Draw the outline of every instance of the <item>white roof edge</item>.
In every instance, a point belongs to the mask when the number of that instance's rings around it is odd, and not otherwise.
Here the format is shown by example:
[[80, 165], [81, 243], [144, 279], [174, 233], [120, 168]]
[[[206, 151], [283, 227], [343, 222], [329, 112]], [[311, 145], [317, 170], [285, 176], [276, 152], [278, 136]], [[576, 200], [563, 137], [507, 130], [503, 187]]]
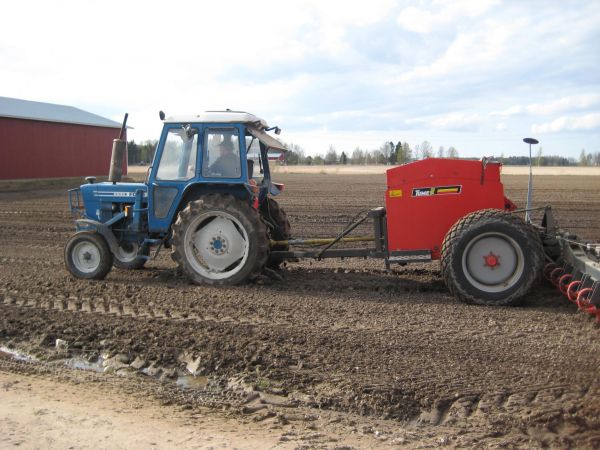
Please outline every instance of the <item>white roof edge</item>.
[[253, 124], [260, 123], [262, 129], [269, 127], [266, 121], [250, 113], [234, 111], [208, 111], [195, 115], [168, 116], [164, 121], [166, 123], [193, 123], [197, 122], [210, 123], [251, 123]]
[[[58, 123], [70, 125], [82, 125], [96, 127], [116, 129], [120, 129], [122, 126], [115, 122], [115, 125], [93, 123], [81, 121], [70, 121], [55, 119], [44, 118], [28, 117], [23, 116], [19, 115], [13, 115], [0, 113], [0, 117], [3, 118], [13, 119], [26, 120], [41, 122]], [[134, 129], [133, 127], [127, 126], [127, 129]]]

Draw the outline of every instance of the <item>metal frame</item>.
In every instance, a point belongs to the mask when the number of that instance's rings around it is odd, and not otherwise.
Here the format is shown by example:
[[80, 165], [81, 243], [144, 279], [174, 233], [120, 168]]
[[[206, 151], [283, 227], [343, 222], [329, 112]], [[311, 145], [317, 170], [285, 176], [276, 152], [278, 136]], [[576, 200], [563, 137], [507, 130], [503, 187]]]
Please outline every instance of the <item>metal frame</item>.
[[[287, 244], [291, 245], [306, 244], [317, 242], [325, 244], [322, 248], [311, 250], [301, 250], [275, 251], [271, 252], [272, 256], [281, 259], [313, 258], [318, 260], [326, 258], [335, 258], [358, 257], [384, 259], [385, 266], [388, 270], [391, 263], [405, 264], [419, 262], [428, 262], [432, 260], [430, 250], [394, 251], [389, 253], [387, 238], [387, 225], [386, 208], [378, 207], [370, 210], [350, 224], [335, 238], [323, 240], [306, 240], [298, 239], [287, 241], [273, 241], [272, 244]], [[349, 234], [368, 218], [373, 218], [373, 236], [360, 238], [345, 238]], [[331, 248], [339, 242], [348, 242], [350, 241], [369, 241], [374, 242], [374, 247], [335, 249]]]
[[[541, 228], [544, 242], [553, 247], [560, 246], [561, 253], [555, 262], [548, 265], [553, 274], [557, 272], [557, 276], [552, 275], [550, 279], [568, 298], [576, 304], [579, 310], [595, 315], [598, 322], [600, 322], [600, 244], [595, 244], [584, 242], [577, 236], [566, 232], [559, 228], [555, 220], [550, 206], [546, 206]], [[579, 285], [573, 285], [574, 290], [570, 293], [571, 283], [579, 282]], [[576, 298], [571, 295], [576, 293]]]

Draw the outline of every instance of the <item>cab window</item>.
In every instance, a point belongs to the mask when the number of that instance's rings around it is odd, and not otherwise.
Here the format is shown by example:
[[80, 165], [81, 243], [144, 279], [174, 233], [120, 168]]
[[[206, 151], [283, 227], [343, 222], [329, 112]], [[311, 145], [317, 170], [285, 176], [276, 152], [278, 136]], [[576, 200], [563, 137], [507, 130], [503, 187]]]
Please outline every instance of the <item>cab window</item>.
[[156, 177], [157, 180], [187, 180], [194, 177], [196, 172], [196, 165], [198, 141], [198, 129], [189, 127], [185, 128], [174, 128], [169, 130], [165, 142]]
[[220, 178], [240, 178], [242, 174], [241, 171], [240, 154], [239, 135], [237, 128], [209, 128], [205, 134], [204, 145], [203, 164], [202, 173], [203, 177]]

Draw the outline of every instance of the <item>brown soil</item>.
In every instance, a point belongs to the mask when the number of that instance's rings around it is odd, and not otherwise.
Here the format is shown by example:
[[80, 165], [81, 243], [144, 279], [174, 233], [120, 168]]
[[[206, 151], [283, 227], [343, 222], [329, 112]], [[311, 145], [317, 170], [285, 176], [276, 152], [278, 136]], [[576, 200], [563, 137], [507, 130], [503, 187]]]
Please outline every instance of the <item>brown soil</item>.
[[[43, 361], [35, 364], [0, 358], [0, 372], [80, 383], [87, 375], [58, 368], [73, 355], [93, 362], [102, 355], [107, 371], [130, 377], [95, 374], [89, 385], [120, 386], [120, 396], [142, 395], [196, 411], [206, 408], [278, 429], [283, 442], [306, 447], [438, 446], [475, 447], [479, 446], [597, 448], [600, 444], [599, 328], [589, 316], [580, 313], [550, 286], [540, 284], [520, 308], [471, 307], [458, 302], [445, 290], [437, 263], [399, 267], [386, 272], [380, 260], [346, 259], [289, 263], [282, 272], [284, 280], [229, 288], [196, 287], [179, 275], [166, 251], [140, 271], [113, 270], [103, 282], [74, 280], [64, 268], [62, 248], [73, 230], [64, 189], [51, 188], [25, 192], [0, 193], [0, 345], [29, 351]], [[359, 211], [383, 204], [384, 175], [281, 174], [286, 190], [278, 200], [289, 214], [294, 237], [333, 236]], [[553, 204], [561, 226], [588, 239], [600, 239], [600, 180], [595, 177], [555, 177], [537, 177], [534, 206]], [[504, 176], [507, 193], [517, 203], [524, 204], [527, 180], [524, 176]], [[173, 380], [188, 369], [209, 379], [201, 389], [180, 389]], [[69, 348], [55, 348], [56, 339], [64, 340]], [[364, 437], [362, 441], [343, 440], [350, 435]]]

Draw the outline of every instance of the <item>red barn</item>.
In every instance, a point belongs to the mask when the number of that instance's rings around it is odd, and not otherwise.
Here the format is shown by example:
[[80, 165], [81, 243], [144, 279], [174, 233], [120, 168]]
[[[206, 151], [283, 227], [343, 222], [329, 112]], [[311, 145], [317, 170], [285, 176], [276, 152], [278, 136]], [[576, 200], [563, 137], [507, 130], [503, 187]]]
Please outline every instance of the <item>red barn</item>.
[[0, 96], [0, 179], [22, 179], [91, 176], [107, 176], [109, 169], [113, 139], [118, 138], [121, 124], [74, 107], [9, 98]]

